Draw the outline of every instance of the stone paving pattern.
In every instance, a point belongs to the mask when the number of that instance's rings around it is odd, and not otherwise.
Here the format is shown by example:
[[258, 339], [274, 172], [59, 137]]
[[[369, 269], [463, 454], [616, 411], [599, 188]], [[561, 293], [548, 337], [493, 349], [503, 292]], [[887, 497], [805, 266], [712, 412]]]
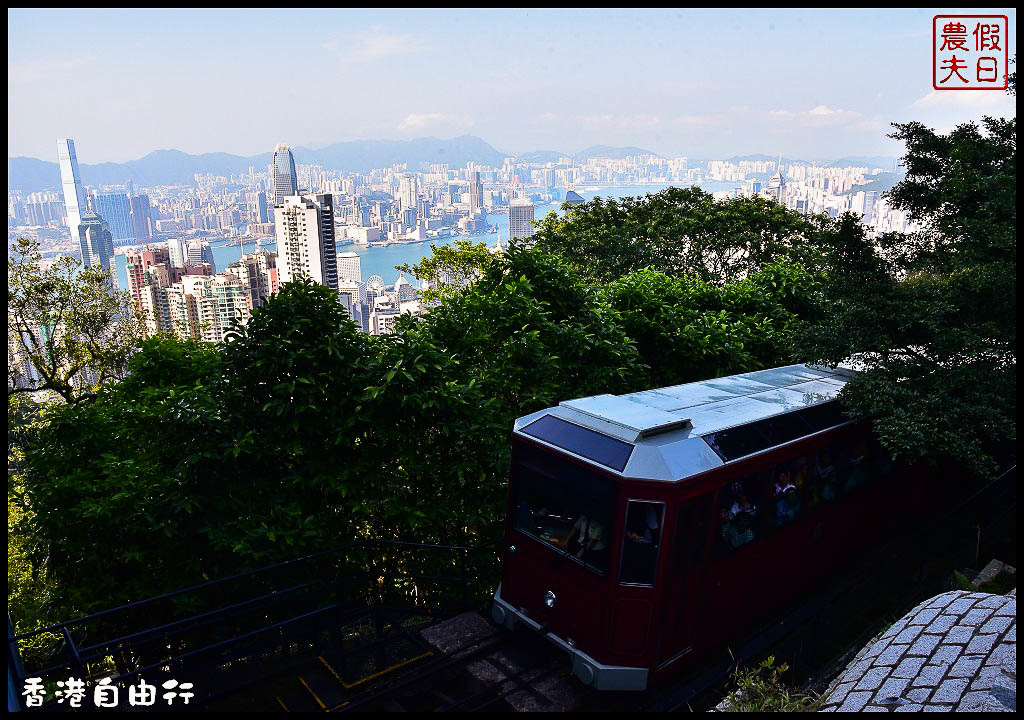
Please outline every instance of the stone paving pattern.
[[828, 688], [823, 712], [846, 711], [902, 712], [931, 711], [1014, 711], [1016, 686], [1016, 605], [1015, 590], [1006, 596], [966, 591], [953, 591], [939, 595], [920, 604], [866, 646]]

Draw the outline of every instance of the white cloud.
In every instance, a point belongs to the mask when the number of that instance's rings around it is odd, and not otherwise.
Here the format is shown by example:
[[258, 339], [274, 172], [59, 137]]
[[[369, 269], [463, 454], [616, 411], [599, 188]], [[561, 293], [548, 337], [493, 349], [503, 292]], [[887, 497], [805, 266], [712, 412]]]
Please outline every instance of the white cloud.
[[431, 129], [460, 130], [465, 130], [475, 125], [475, 120], [469, 115], [455, 115], [436, 112], [432, 113], [409, 113], [397, 127], [400, 132], [423, 132]]
[[782, 109], [773, 109], [768, 111], [767, 115], [771, 118], [785, 120], [798, 127], [810, 127], [852, 125], [859, 122], [863, 122], [863, 117], [861, 113], [850, 110], [835, 108], [822, 104], [805, 111], [793, 111]]
[[335, 54], [346, 64], [359, 63], [369, 63], [390, 57], [413, 54], [425, 51], [428, 47], [423, 39], [414, 35], [391, 33], [381, 26], [372, 26], [366, 30], [344, 39], [333, 39], [323, 44], [323, 48]]
[[986, 112], [1015, 108], [1015, 100], [1004, 91], [987, 90], [975, 91], [941, 91], [933, 90], [914, 102], [911, 107], [926, 109], [953, 109]]

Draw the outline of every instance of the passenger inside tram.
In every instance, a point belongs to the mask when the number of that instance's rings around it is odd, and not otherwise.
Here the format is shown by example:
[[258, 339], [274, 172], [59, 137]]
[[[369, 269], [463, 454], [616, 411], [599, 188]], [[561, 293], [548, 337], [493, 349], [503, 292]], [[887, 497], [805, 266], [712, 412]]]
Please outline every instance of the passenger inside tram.
[[784, 469], [779, 471], [777, 478], [772, 490], [773, 498], [775, 502], [775, 527], [780, 527], [792, 521], [799, 515], [800, 507], [800, 500], [799, 493], [795, 485], [791, 481], [791, 472]]
[[755, 522], [758, 512], [757, 506], [750, 500], [746, 484], [754, 482], [749, 479], [745, 481], [736, 481], [725, 489], [721, 507], [720, 531], [725, 550], [730, 551], [753, 541], [756, 537]]
[[753, 541], [755, 537], [753, 526], [753, 515], [742, 511], [730, 519], [727, 511], [724, 508], [721, 512], [721, 530], [722, 538], [728, 550], [736, 549]]
[[569, 552], [586, 563], [604, 568], [607, 551], [607, 533], [602, 523], [590, 515], [584, 513], [576, 521], [570, 530], [567, 547]]

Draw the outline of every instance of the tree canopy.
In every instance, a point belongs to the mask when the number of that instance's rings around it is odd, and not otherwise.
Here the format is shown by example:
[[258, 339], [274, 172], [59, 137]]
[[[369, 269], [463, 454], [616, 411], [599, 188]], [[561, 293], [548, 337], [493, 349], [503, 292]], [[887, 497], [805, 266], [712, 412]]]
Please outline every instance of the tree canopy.
[[856, 354], [866, 370], [844, 392], [845, 404], [856, 417], [872, 417], [884, 444], [894, 453], [909, 460], [956, 458], [978, 473], [993, 470], [997, 447], [1015, 439], [1016, 292], [1015, 121], [987, 118], [980, 127], [970, 122], [942, 135], [918, 123], [897, 124], [892, 137], [906, 143], [906, 177], [887, 196], [922, 226], [917, 232], [887, 234], [872, 241], [855, 221], [843, 221], [843, 232], [831, 236], [828, 249], [827, 315], [805, 328], [803, 346], [806, 356], [831, 364]]
[[815, 228], [815, 221], [763, 197], [742, 197], [720, 201], [698, 187], [678, 188], [670, 187], [656, 194], [607, 200], [598, 197], [572, 208], [562, 218], [551, 212], [539, 225], [532, 239], [539, 247], [569, 259], [589, 278], [607, 283], [635, 271], [651, 268], [675, 277], [694, 276], [705, 282], [722, 283], [742, 279], [768, 263], [783, 259], [807, 263], [810, 245], [805, 239]]

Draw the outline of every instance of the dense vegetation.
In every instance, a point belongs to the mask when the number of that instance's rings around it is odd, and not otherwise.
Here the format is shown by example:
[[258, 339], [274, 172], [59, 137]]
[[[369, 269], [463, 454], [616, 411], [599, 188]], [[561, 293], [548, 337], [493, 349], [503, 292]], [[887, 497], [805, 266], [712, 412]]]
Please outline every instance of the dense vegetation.
[[[922, 233], [871, 240], [854, 216], [808, 218], [758, 198], [719, 202], [695, 188], [617, 202], [595, 200], [541, 222], [534, 247], [514, 246], [503, 256], [460, 245], [410, 269], [434, 280], [434, 303], [426, 317], [402, 319], [395, 335], [374, 338], [358, 332], [328, 289], [305, 281], [288, 284], [222, 347], [158, 336], [135, 345], [122, 378], [83, 388], [69, 383], [61, 398], [46, 403], [9, 393], [9, 429], [15, 429], [9, 457], [9, 600], [15, 592], [18, 628], [106, 607], [365, 536], [467, 544], [499, 534], [505, 494], [509, 429], [514, 418], [573, 396], [626, 392], [806, 360], [833, 362], [863, 352], [867, 371], [847, 393], [850, 413], [874, 417], [889, 449], [909, 458], [954, 456], [982, 472], [991, 471], [995, 446], [1015, 437], [1015, 121], [990, 121], [983, 131], [968, 125], [942, 137], [914, 124], [896, 129], [908, 146], [907, 177], [890, 196], [924, 224]], [[43, 277], [26, 264], [24, 283]], [[94, 371], [86, 357], [76, 376]], [[46, 361], [65, 367], [56, 353]]]

